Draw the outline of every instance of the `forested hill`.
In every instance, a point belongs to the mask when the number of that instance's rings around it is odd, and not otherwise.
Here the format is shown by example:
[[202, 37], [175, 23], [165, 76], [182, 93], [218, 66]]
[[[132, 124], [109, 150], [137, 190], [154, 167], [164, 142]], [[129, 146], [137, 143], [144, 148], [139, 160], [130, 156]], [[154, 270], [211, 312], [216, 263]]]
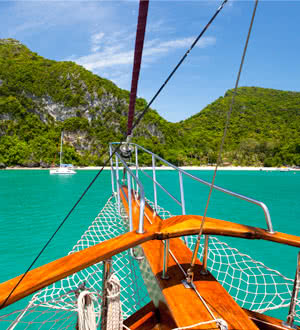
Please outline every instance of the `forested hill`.
[[[15, 40], [11, 39], [0, 39], [0, 163], [10, 166], [16, 165], [25, 166], [49, 166], [53, 161], [58, 162], [58, 147], [61, 129], [65, 131], [64, 162], [79, 165], [102, 165], [107, 156], [103, 156], [109, 141], [119, 141], [126, 131], [129, 96], [129, 92], [119, 88], [110, 81], [93, 74], [73, 62], [57, 62], [43, 58]], [[238, 165], [278, 166], [283, 165], [300, 165], [300, 93], [275, 90], [253, 87], [241, 87], [238, 91], [226, 141], [223, 162]], [[230, 106], [232, 92], [231, 90], [190, 119], [173, 124], [165, 120], [154, 110], [149, 111], [134, 132], [133, 140], [159, 154], [163, 157], [179, 165], [200, 165], [215, 162], [217, 153], [223, 132], [226, 113]], [[142, 111], [146, 104], [146, 100], [139, 98], [136, 103], [137, 112]], [[144, 163], [149, 163], [150, 159], [144, 158]]]
[[[300, 165], [300, 93], [255, 87], [240, 87], [237, 92], [225, 144], [225, 150], [222, 162], [237, 165], [260, 165], [269, 166], [292, 165]], [[233, 90], [229, 90], [221, 97], [206, 107], [201, 112], [179, 124], [181, 130], [185, 133], [186, 145], [192, 145], [194, 150], [191, 154], [212, 163], [216, 161], [216, 151], [219, 147], [224, 128], [227, 113], [230, 108]]]
[[[0, 39], [0, 162], [8, 166], [16, 165], [27, 166], [48, 166], [54, 161], [58, 161], [57, 153], [61, 130], [64, 129], [65, 136], [64, 155], [64, 162], [79, 165], [102, 165], [107, 156], [102, 156], [108, 147], [108, 142], [121, 140], [127, 128], [127, 120], [129, 96], [129, 92], [119, 88], [110, 81], [93, 74], [82, 67], [72, 62], [59, 62], [46, 59], [33, 52], [17, 41], [12, 39]], [[165, 143], [166, 137], [174, 135], [169, 132], [169, 123], [158, 115], [156, 111], [150, 109], [134, 133], [136, 141], [143, 143], [146, 138], [149, 146], [157, 142]], [[146, 105], [146, 100], [139, 98], [136, 102], [136, 109], [138, 114]]]

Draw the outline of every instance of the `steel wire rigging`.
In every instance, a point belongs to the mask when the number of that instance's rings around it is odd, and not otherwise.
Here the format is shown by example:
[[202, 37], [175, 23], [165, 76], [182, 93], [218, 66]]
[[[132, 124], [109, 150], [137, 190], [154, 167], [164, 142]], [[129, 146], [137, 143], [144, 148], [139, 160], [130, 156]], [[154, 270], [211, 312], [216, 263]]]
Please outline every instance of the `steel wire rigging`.
[[[198, 252], [200, 245], [200, 241], [203, 231], [204, 225], [206, 218], [208, 208], [213, 190], [218, 167], [220, 164], [225, 141], [229, 125], [234, 103], [241, 74], [246, 54], [251, 33], [255, 16], [258, 3], [258, 0], [255, 0], [255, 2], [251, 19], [243, 51], [240, 64], [239, 69], [237, 76], [229, 110], [228, 110], [222, 138], [220, 145], [217, 161], [214, 171], [214, 173], [207, 200], [204, 213], [197, 238], [197, 241], [194, 249], [190, 267], [188, 271], [187, 280], [190, 284], [192, 282], [194, 273], [193, 270], [196, 260]], [[205, 261], [207, 257], [208, 239], [209, 239], [208, 235], [205, 235], [204, 254], [203, 260], [204, 271], [206, 271], [206, 263]]]
[[[223, 8], [228, 1], [229, 0], [223, 0], [223, 1], [214, 14], [196, 38], [192, 44], [182, 57], [178, 63], [168, 76], [164, 82], [154, 95], [150, 101], [144, 109], [139, 115], [133, 123], [134, 113], [134, 108], [133, 113], [129, 115], [133, 117], [132, 118], [128, 116], [128, 129], [120, 143], [109, 156], [102, 167], [88, 185], [70, 210], [54, 232], [50, 237], [37, 255], [16, 284], [0, 307], [0, 309], [4, 308], [8, 300], [12, 294], [20, 284], [24, 278], [32, 268], [39, 258], [44, 251], [67, 220], [80, 202], [103, 171], [104, 169], [109, 163], [112, 158], [126, 140], [129, 135], [133, 130], [140, 122], [149, 109], [151, 105], [155, 100], [181, 65], [194, 47], [198, 42]], [[141, 14], [141, 19], [145, 22], [141, 24], [146, 24], [147, 18], [143, 17], [146, 12], [146, 2], [149, 2], [149, 0], [140, 0], [140, 9], [142, 5]], [[101, 155], [104, 156], [108, 155], [108, 150]], [[133, 124], [130, 124], [130, 120], [132, 120]], [[144, 29], [141, 25], [141, 31]], [[138, 50], [139, 52], [140, 47], [139, 45]], [[135, 104], [135, 98], [133, 104]], [[138, 72], [137, 78], [139, 74]]]

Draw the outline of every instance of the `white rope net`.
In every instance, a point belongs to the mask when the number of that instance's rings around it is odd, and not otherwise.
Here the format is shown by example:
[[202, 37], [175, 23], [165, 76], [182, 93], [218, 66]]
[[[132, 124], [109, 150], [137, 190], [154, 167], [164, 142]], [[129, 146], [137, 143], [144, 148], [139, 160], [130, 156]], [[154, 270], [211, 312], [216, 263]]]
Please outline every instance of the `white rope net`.
[[[208, 268], [217, 279], [238, 303], [243, 307], [254, 311], [263, 312], [289, 306], [293, 287], [293, 280], [285, 277], [277, 271], [269, 268], [260, 262], [255, 261], [250, 257], [216, 238], [211, 236], [209, 242]], [[103, 263], [101, 262], [72, 275], [36, 293], [26, 307], [0, 316], [0, 329], [53, 329], [57, 330], [76, 329], [78, 316], [77, 309], [77, 298], [82, 290], [87, 290], [96, 297], [95, 311], [97, 324], [99, 325], [101, 312]], [[149, 297], [136, 261], [128, 250], [117, 255], [113, 259], [113, 269], [121, 284], [121, 294], [120, 298], [124, 320], [150, 301]], [[70, 253], [78, 251], [119, 235], [128, 231], [127, 218], [121, 208], [121, 217], [115, 199], [111, 197], [94, 221], [74, 247]], [[166, 219], [173, 215], [161, 207], [156, 210], [162, 219]], [[300, 325], [300, 300], [296, 301], [295, 323]], [[192, 236], [187, 238], [188, 247], [193, 249], [196, 237]], [[200, 246], [198, 258], [201, 259], [203, 245]], [[153, 207], [153, 202], [147, 202]]]
[[[230, 294], [241, 307], [262, 313], [272, 310], [289, 307], [290, 306], [291, 296], [293, 290], [294, 280], [286, 277], [276, 270], [272, 269], [253, 259], [248, 255], [242, 253], [236, 249], [231, 247], [227, 243], [220, 241], [217, 237], [210, 236], [209, 241], [208, 263], [207, 267], [214, 276]], [[162, 219], [167, 219], [173, 215], [170, 212], [158, 206], [157, 212]], [[300, 324], [300, 299], [296, 299], [295, 321], [294, 324]], [[186, 237], [188, 247], [193, 251], [196, 241], [196, 235]], [[203, 254], [204, 237], [202, 237], [198, 255], [198, 259], [202, 260]], [[154, 208], [152, 201], [147, 202]], [[288, 310], [286, 311], [285, 316], [286, 318]]]
[[[72, 275], [45, 288], [34, 295], [25, 309], [14, 311], [5, 315], [0, 316], [0, 329], [51, 329], [55, 330], [76, 329], [78, 315], [77, 304], [78, 295], [84, 290], [90, 291], [97, 299], [98, 304], [95, 304], [96, 321], [99, 326], [100, 321], [102, 293], [102, 285], [103, 263], [101, 262]], [[123, 318], [124, 320], [150, 301], [137, 263], [128, 250], [113, 257], [112, 261], [114, 274], [119, 278], [121, 287], [121, 294], [120, 298], [122, 306]], [[127, 217], [121, 209], [121, 216], [120, 216], [115, 198], [111, 197], [87, 230], [80, 239], [69, 254], [79, 251], [124, 233], [128, 231], [127, 221]]]

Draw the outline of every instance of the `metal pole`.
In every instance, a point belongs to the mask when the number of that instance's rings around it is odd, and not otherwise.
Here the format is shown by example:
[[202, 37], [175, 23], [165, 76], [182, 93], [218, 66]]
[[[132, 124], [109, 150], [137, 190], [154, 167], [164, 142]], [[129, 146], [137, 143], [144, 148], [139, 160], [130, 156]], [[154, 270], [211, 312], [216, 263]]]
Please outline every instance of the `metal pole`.
[[117, 194], [118, 210], [120, 215], [121, 208], [120, 210], [120, 194], [119, 177], [119, 166], [117, 154], [116, 155], [115, 157], [116, 161], [116, 172]]
[[185, 207], [185, 201], [184, 194], [183, 183], [182, 174], [179, 170], [179, 175], [180, 191], [181, 198], [182, 214], [184, 215], [186, 214]]
[[128, 199], [129, 215], [129, 230], [131, 231], [133, 230], [132, 213], [132, 206], [131, 189], [131, 180], [129, 172], [127, 170], [127, 179], [128, 195]]
[[[135, 155], [136, 171], [136, 176], [138, 179], [138, 171], [139, 167], [138, 158], [138, 148], [139, 147], [135, 146]], [[139, 192], [139, 186], [137, 185], [136, 190], [137, 195]]]
[[287, 316], [287, 321], [283, 323], [286, 327], [287, 326], [291, 328], [295, 328], [296, 329], [297, 327], [293, 325], [295, 315], [296, 303], [299, 291], [300, 281], [300, 251], [298, 254], [297, 261], [297, 265], [294, 283], [293, 290], [292, 294], [288, 317]]
[[157, 195], [156, 178], [155, 161], [155, 157], [156, 156], [152, 155], [152, 163], [153, 179], [153, 183], [154, 199], [155, 211], [157, 211]]
[[131, 178], [131, 186], [133, 190], [135, 200], [136, 198], [136, 194], [137, 184], [135, 184], [135, 182], [132, 176]]
[[145, 196], [144, 191], [142, 188], [140, 191], [140, 200], [139, 217], [139, 226], [137, 232], [137, 233], [142, 234], [144, 233], [144, 218], [145, 200]]
[[169, 275], [167, 273], [168, 268], [169, 254], [169, 239], [165, 239], [167, 240], [164, 240], [164, 247], [163, 264], [163, 270], [161, 278], [164, 279], [169, 279]]
[[101, 321], [101, 328], [102, 330], [106, 330], [107, 328], [107, 282], [109, 278], [110, 272], [111, 274], [112, 264], [112, 260], [110, 259], [103, 261], [103, 273], [102, 292], [102, 302]]
[[205, 235], [205, 240], [203, 254], [203, 268], [201, 272], [202, 274], [206, 274], [208, 273], [207, 270], [207, 265], [208, 253], [209, 239], [209, 235]]
[[115, 193], [114, 177], [113, 171], [114, 171], [113, 165], [112, 152], [112, 146], [110, 143], [109, 148], [110, 159], [111, 169], [111, 175], [112, 191], [114, 195]]
[[[178, 172], [179, 176], [180, 192], [181, 198], [181, 202], [182, 214], [184, 215], [186, 214], [185, 205], [184, 191], [183, 184], [182, 172], [180, 171]], [[187, 246], [188, 244], [187, 238], [185, 235], [184, 237], [184, 241]]]

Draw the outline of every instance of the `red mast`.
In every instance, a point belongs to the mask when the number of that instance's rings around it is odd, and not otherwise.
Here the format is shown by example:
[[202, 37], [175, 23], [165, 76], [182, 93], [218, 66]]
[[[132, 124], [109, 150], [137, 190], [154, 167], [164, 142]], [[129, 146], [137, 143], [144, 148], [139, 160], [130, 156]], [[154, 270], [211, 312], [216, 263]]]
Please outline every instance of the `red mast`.
[[139, 9], [138, 21], [136, 37], [135, 45], [134, 62], [133, 68], [131, 88], [129, 108], [128, 117], [128, 121], [127, 136], [131, 134], [132, 130], [133, 121], [135, 108], [135, 105], [137, 90], [141, 62], [144, 42], [145, 32], [148, 12], [149, 0], [140, 0]]

